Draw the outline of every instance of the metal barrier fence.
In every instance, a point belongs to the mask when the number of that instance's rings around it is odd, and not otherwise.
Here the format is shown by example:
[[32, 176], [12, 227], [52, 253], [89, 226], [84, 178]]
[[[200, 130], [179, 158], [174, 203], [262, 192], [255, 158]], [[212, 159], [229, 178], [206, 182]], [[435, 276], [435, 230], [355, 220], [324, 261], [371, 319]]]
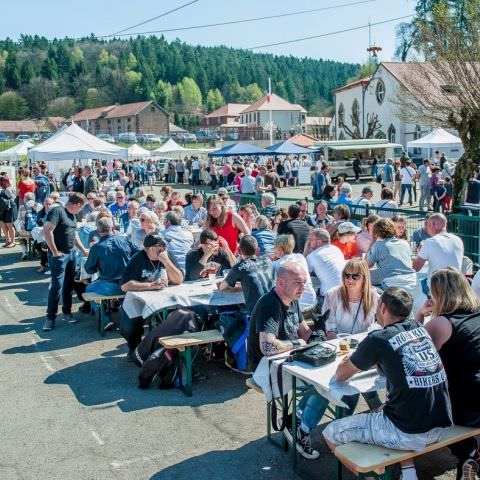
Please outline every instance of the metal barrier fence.
[[[465, 251], [465, 256], [469, 257], [475, 264], [480, 264], [480, 211], [478, 216], [453, 213], [445, 213], [448, 220], [448, 231], [457, 235], [462, 239]], [[399, 216], [405, 220], [407, 237], [410, 238], [413, 232], [424, 227], [426, 212], [419, 211], [408, 209], [391, 209], [372, 206], [352, 206], [350, 219], [360, 224], [364, 218], [371, 214], [380, 214], [380, 216], [388, 217]], [[277, 197], [276, 204], [278, 208], [282, 207], [288, 209], [288, 206], [300, 200], [306, 201], [308, 206], [308, 214], [313, 214], [317, 201], [307, 197], [290, 198], [282, 197]], [[262, 207], [260, 197], [256, 195], [244, 195], [232, 192], [228, 195], [235, 201], [239, 207], [247, 204], [254, 204], [259, 211]], [[333, 202], [329, 202], [329, 214], [338, 203]], [[212, 193], [205, 194], [206, 197]]]

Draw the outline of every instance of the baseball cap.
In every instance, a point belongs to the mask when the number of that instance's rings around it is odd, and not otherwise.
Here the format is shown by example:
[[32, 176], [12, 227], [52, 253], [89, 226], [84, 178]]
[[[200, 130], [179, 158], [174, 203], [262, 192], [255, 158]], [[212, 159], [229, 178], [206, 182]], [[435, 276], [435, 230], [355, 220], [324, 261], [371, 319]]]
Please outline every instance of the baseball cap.
[[165, 241], [162, 236], [158, 234], [153, 233], [151, 234], [147, 234], [144, 239], [143, 244], [144, 248], [147, 248], [157, 246], [161, 246], [166, 247], [166, 245]]
[[342, 223], [338, 225], [338, 229], [337, 230], [339, 234], [349, 233], [350, 232], [354, 233], [358, 233], [361, 229], [353, 224], [352, 222], [342, 222]]

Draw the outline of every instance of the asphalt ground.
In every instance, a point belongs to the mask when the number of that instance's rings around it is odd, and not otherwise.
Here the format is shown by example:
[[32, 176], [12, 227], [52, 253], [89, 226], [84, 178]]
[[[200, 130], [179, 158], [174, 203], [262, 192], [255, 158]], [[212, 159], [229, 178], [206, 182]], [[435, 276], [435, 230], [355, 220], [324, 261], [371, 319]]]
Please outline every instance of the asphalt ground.
[[[76, 313], [79, 303], [75, 298], [74, 311], [79, 322], [73, 325], [57, 319], [57, 328], [50, 332], [41, 331], [45, 312], [49, 278], [35, 272], [39, 260], [19, 262], [20, 249], [0, 249], [0, 362], [2, 384], [0, 389], [1, 435], [0, 480], [68, 480], [219, 479], [284, 480], [302, 478], [292, 471], [290, 457], [267, 441], [264, 396], [246, 389], [244, 376], [229, 370], [220, 363], [198, 362], [199, 370], [209, 378], [194, 383], [194, 396], [188, 399], [177, 389], [166, 390], [137, 388], [138, 367], [125, 361], [126, 344], [117, 332], [108, 332], [105, 338], [100, 337], [93, 316]], [[454, 461], [446, 449], [420, 458], [417, 464], [420, 479], [454, 479]], [[319, 428], [313, 435], [313, 444], [321, 453], [320, 459], [313, 462], [300, 460], [299, 468], [316, 480], [333, 478], [333, 458], [323, 442]], [[354, 478], [347, 472], [344, 479]]]

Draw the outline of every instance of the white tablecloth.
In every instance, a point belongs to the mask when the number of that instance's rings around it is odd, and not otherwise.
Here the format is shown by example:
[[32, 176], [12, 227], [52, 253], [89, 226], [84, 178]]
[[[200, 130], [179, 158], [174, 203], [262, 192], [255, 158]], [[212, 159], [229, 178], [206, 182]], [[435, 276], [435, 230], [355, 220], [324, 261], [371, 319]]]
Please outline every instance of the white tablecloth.
[[[371, 370], [354, 375], [348, 382], [340, 382], [335, 379], [335, 373], [338, 366], [344, 357], [337, 354], [335, 361], [321, 367], [314, 367], [301, 362], [286, 363], [283, 367], [282, 375], [283, 389], [284, 394], [292, 390], [292, 375], [306, 384], [314, 386], [319, 393], [331, 403], [336, 406], [348, 407], [341, 399], [345, 395], [350, 395], [370, 391], [377, 391], [385, 388], [385, 378], [379, 375], [376, 370]], [[254, 381], [261, 387], [267, 400], [270, 401], [272, 397], [272, 388], [275, 398], [280, 395], [278, 388], [277, 375], [278, 366], [289, 355], [284, 353], [276, 356], [277, 360], [269, 361], [268, 357], [263, 357], [253, 376]], [[363, 333], [351, 336], [360, 341], [367, 335]], [[338, 340], [332, 340], [326, 342], [338, 346]], [[270, 385], [270, 375], [272, 376]]]
[[243, 292], [222, 292], [212, 286], [208, 279], [204, 279], [194, 282], [186, 282], [177, 286], [171, 286], [163, 290], [157, 291], [128, 292], [124, 301], [123, 307], [129, 318], [140, 317], [146, 318], [155, 313], [165, 308], [177, 306], [212, 305], [218, 306], [237, 305], [244, 303], [244, 297]]

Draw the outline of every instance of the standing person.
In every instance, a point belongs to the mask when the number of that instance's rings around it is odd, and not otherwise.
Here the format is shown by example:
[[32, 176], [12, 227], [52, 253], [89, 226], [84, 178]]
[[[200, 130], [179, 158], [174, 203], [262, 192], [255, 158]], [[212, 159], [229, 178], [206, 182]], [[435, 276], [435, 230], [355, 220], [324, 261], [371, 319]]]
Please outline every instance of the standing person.
[[19, 202], [23, 202], [24, 197], [26, 193], [30, 192], [35, 193], [35, 183], [31, 178], [29, 170], [25, 169], [23, 172], [23, 178], [18, 182], [17, 189], [17, 194]]
[[209, 161], [207, 168], [207, 172], [208, 172], [211, 178], [210, 186], [212, 190], [216, 190], [218, 182], [218, 175], [216, 163], [214, 158], [210, 158]]
[[255, 193], [255, 180], [251, 174], [251, 168], [246, 168], [245, 171], [245, 175], [242, 177], [241, 182], [241, 191], [243, 195], [254, 195]]
[[359, 180], [359, 177], [361, 173], [361, 160], [358, 153], [353, 161], [353, 169], [355, 177], [355, 179], [358, 183]]
[[283, 164], [284, 173], [285, 181], [285, 186], [288, 186], [290, 182], [290, 179], [292, 175], [292, 165], [289, 157], [287, 156]]
[[[84, 181], [82, 177], [82, 170], [79, 166], [75, 171], [74, 177], [73, 178], [72, 189], [71, 191], [79, 193], [83, 193], [84, 191]], [[51, 189], [50, 189], [50, 191], [55, 191]]]
[[218, 195], [212, 195], [208, 198], [206, 206], [207, 212], [206, 227], [214, 231], [219, 236], [224, 238], [227, 242], [230, 249], [234, 254], [237, 252], [238, 244], [238, 237], [239, 233], [246, 235], [251, 234], [249, 229], [243, 220], [238, 214], [228, 210], [223, 200]]
[[86, 165], [88, 166], [83, 167], [83, 175], [85, 178], [84, 186], [84, 190], [83, 192], [86, 197], [90, 192], [98, 193], [100, 191], [100, 187], [98, 179], [92, 174], [92, 170], [90, 166]]
[[280, 178], [283, 184], [283, 186], [286, 186], [285, 177], [285, 171], [282, 160], [278, 159], [276, 162], [276, 168], [275, 166], [276, 171]]
[[71, 193], [64, 207], [59, 205], [49, 210], [44, 226], [44, 236], [48, 249], [48, 262], [51, 272], [51, 283], [48, 296], [47, 316], [43, 326], [43, 331], [48, 331], [54, 328], [60, 296], [62, 296], [62, 318], [71, 323], [76, 322], [71, 312], [72, 304], [72, 295], [75, 272], [75, 257], [73, 249], [75, 245], [84, 255], [89, 254], [81, 242], [76, 231], [77, 222], [76, 216], [81, 210], [85, 202], [85, 196], [80, 193]]
[[255, 191], [257, 196], [261, 196], [267, 189], [264, 182], [265, 175], [267, 171], [265, 166], [260, 166], [258, 175], [256, 176], [255, 181]]
[[222, 168], [222, 187], [227, 187], [228, 183], [228, 178], [232, 171], [232, 168], [229, 162], [227, 161], [226, 160]]
[[401, 173], [401, 190], [400, 201], [399, 206], [402, 206], [404, 201], [405, 193], [408, 192], [410, 206], [414, 205], [413, 204], [413, 199], [412, 190], [415, 177], [416, 174], [414, 169], [411, 166], [411, 161], [407, 159], [405, 167], [401, 168], [400, 175]]
[[267, 171], [264, 178], [264, 184], [267, 190], [268, 191], [272, 193], [276, 196], [277, 196], [278, 191], [281, 187], [281, 182], [280, 178], [277, 173], [272, 169], [274, 168], [270, 166]]
[[152, 159], [148, 159], [146, 165], [145, 172], [147, 179], [148, 185], [152, 188], [155, 183], [156, 177], [156, 173], [157, 171], [156, 166], [153, 162]]
[[301, 207], [296, 204], [291, 204], [288, 209], [289, 220], [280, 223], [277, 231], [279, 235], [284, 234], [292, 234], [295, 240], [295, 244], [294, 253], [303, 253], [309, 234], [309, 228], [306, 222], [300, 219]]
[[194, 187], [199, 185], [200, 177], [200, 162], [196, 156], [192, 161], [191, 169], [192, 173], [192, 184]]
[[33, 179], [35, 183], [35, 202], [38, 203], [43, 204], [44, 200], [50, 193], [49, 180], [47, 176], [43, 174], [39, 166], [34, 166], [32, 171], [34, 175]]
[[[423, 451], [427, 445], [439, 441], [447, 428], [453, 425], [446, 373], [428, 332], [418, 323], [409, 318], [413, 305], [413, 297], [406, 292], [394, 286], [385, 290], [380, 298], [377, 313], [377, 321], [383, 328], [369, 333], [351, 356], [346, 356], [337, 369], [335, 377], [337, 381], [346, 381], [355, 374], [377, 366], [387, 380], [387, 400], [382, 410], [378, 412], [359, 414], [331, 422], [323, 432], [324, 438], [332, 449], [337, 445], [355, 441], [404, 450]], [[417, 480], [413, 462], [404, 462], [402, 466], [402, 480]], [[422, 355], [417, 349], [421, 345]]]
[[[176, 262], [175, 258], [168, 253], [165, 241], [160, 235], [151, 233], [144, 238], [143, 245], [143, 249], [132, 257], [125, 268], [120, 284], [122, 291], [126, 292], [145, 291], [157, 291], [166, 288], [168, 284], [177, 285], [181, 284], [183, 280], [183, 275], [181, 270]], [[129, 350], [127, 356], [127, 361], [133, 361], [134, 350], [141, 341], [143, 333], [143, 327], [144, 321], [143, 317], [135, 317], [131, 318], [123, 311], [120, 328], [120, 332], [127, 342]], [[162, 271], [166, 271], [166, 278], [162, 279]]]
[[[427, 301], [417, 313], [416, 320], [423, 324], [425, 315], [431, 314], [431, 320], [424, 326], [430, 335], [444, 365], [448, 380], [448, 385], [452, 408], [453, 420], [456, 425], [480, 428], [480, 303], [464, 275], [456, 269], [449, 267], [435, 271], [431, 279], [431, 299]], [[451, 451], [458, 458], [457, 477], [467, 480], [475, 478], [480, 469], [480, 448], [477, 439], [470, 438], [450, 446]]]
[[395, 188], [395, 172], [394, 163], [393, 159], [389, 158], [384, 166], [382, 173], [382, 184], [385, 186], [383, 187], [390, 188], [393, 192]]
[[17, 215], [17, 205], [15, 202], [15, 193], [7, 173], [1, 171], [0, 176], [0, 229], [2, 230], [5, 237], [5, 243], [2, 248], [11, 248], [15, 247], [15, 231], [13, 223], [15, 218]]
[[372, 171], [371, 171], [373, 179], [376, 180], [378, 173], [378, 160], [377, 156], [374, 156], [371, 163], [372, 167]]
[[430, 210], [430, 199], [431, 201], [430, 184], [431, 172], [429, 159], [424, 158], [422, 165], [417, 169], [417, 177], [419, 181], [420, 191], [419, 209], [422, 211], [426, 210]]
[[320, 170], [318, 172], [315, 177], [314, 183], [315, 191], [315, 198], [320, 199], [321, 199], [324, 193], [324, 190], [327, 184], [328, 184], [327, 180], [327, 176], [329, 168], [328, 165], [322, 165]]
[[401, 170], [401, 164], [399, 161], [395, 161], [394, 166], [394, 200], [396, 200], [400, 201], [402, 178], [400, 170]]
[[241, 257], [241, 261], [233, 266], [227, 276], [220, 284], [219, 289], [223, 291], [235, 288], [237, 282], [240, 282], [244, 294], [246, 310], [251, 313], [260, 297], [273, 288], [275, 277], [272, 260], [266, 256], [257, 257], [258, 247], [257, 241], [250, 235], [246, 235], [240, 240], [239, 247], [239, 252]]
[[291, 170], [293, 183], [293, 187], [296, 187], [298, 184], [298, 179], [300, 164], [298, 157], [295, 157], [292, 162], [292, 168]]
[[185, 165], [183, 161], [183, 159], [179, 159], [175, 167], [177, 177], [176, 181], [178, 182], [176, 183], [182, 184], [184, 183], [184, 179]]

